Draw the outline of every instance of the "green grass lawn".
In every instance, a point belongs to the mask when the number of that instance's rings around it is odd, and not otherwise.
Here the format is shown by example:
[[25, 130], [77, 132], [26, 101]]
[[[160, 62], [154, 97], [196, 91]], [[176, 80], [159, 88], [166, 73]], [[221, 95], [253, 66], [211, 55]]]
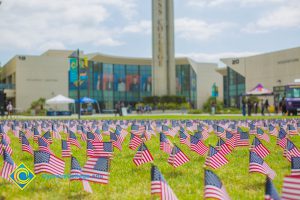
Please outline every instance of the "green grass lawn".
[[[68, 179], [60, 179], [56, 178], [48, 180], [42, 175], [37, 175], [30, 185], [22, 191], [16, 185], [12, 184], [1, 178], [0, 181], [0, 199], [160, 199], [157, 197], [151, 197], [150, 163], [137, 167], [133, 163], [132, 159], [136, 153], [128, 148], [130, 135], [128, 135], [123, 144], [123, 151], [115, 150], [113, 159], [111, 165], [109, 184], [105, 185], [91, 183], [94, 194], [89, 194], [83, 191], [83, 187], [81, 182], [74, 181], [70, 183]], [[205, 158], [189, 150], [187, 146], [179, 143], [179, 137], [169, 138], [173, 143], [177, 144], [190, 159], [189, 162], [175, 169], [167, 163], [168, 155], [159, 149], [159, 135], [146, 142], [146, 144], [154, 158], [154, 163], [159, 169], [179, 199], [203, 199], [204, 185], [204, 171], [203, 167]], [[249, 156], [249, 148], [244, 147], [235, 149], [233, 153], [227, 156], [230, 163], [214, 171], [219, 176], [227, 191], [230, 197], [237, 200], [246, 199], [264, 199], [265, 175], [254, 173], [248, 174]], [[276, 137], [271, 137], [270, 143], [262, 142], [272, 152], [264, 159], [277, 174], [273, 182], [280, 194], [284, 176], [290, 173], [290, 163], [282, 156], [283, 152], [280, 147], [276, 146]], [[12, 143], [13, 152], [12, 157], [18, 166], [22, 161], [26, 165], [33, 171], [33, 156], [25, 152], [21, 152], [21, 145], [13, 135], [9, 133]], [[79, 139], [82, 147], [82, 149], [72, 146], [73, 155], [77, 158], [82, 168], [86, 161], [86, 144]], [[57, 156], [61, 157], [61, 144], [60, 140], [54, 140], [51, 148]], [[210, 144], [216, 146], [217, 138], [214, 134], [209, 139], [205, 141], [206, 145]], [[69, 175], [70, 169], [70, 159], [64, 159], [66, 163], [65, 173]], [[300, 148], [300, 136], [291, 139]], [[167, 116], [163, 118], [177, 119], [186, 118], [186, 116], [179, 117], [175, 116]], [[37, 150], [37, 144], [33, 144], [32, 138], [29, 143]], [[227, 119], [239, 119], [242, 117], [231, 117]], [[2, 167], [4, 159], [0, 159], [0, 166]], [[109, 141], [109, 136], [104, 136], [105, 141]], [[149, 117], [152, 119], [162, 118], [162, 116], [156, 117]], [[148, 118], [143, 116], [138, 119]], [[212, 118], [219, 119], [217, 116]], [[250, 137], [252, 142], [253, 136]]]

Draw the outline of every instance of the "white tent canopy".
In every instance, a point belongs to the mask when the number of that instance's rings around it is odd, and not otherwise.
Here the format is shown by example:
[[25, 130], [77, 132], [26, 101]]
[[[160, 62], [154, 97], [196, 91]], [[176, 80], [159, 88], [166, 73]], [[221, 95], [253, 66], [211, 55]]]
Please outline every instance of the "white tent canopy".
[[64, 104], [75, 103], [75, 100], [64, 96], [62, 95], [58, 95], [50, 99], [46, 100], [46, 104]]

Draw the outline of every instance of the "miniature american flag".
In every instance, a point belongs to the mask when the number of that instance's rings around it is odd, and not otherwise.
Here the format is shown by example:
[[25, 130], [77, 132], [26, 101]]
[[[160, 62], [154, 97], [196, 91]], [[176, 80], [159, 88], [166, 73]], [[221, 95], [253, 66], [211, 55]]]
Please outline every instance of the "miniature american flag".
[[289, 176], [285, 176], [283, 181], [282, 192], [282, 200], [299, 200], [300, 194], [300, 176], [297, 176], [291, 175]]
[[256, 134], [259, 139], [262, 139], [268, 142], [270, 142], [269, 136], [265, 133], [263, 129], [259, 127], [257, 127], [256, 130]]
[[161, 150], [169, 154], [170, 154], [174, 145], [169, 140], [165, 135], [164, 133], [160, 133], [160, 150]]
[[209, 170], [205, 170], [205, 183], [204, 194], [204, 198], [210, 198], [224, 200], [230, 200], [230, 198], [228, 194], [227, 193], [225, 188], [216, 174]]
[[133, 150], [134, 150], [143, 142], [141, 138], [140, 139], [139, 135], [136, 135], [131, 133], [130, 141], [129, 144], [129, 148]]
[[24, 151], [30, 153], [32, 155], [33, 155], [33, 151], [28, 140], [24, 134], [22, 137], [22, 151]]
[[150, 152], [144, 143], [142, 143], [138, 149], [133, 159], [133, 162], [138, 166], [145, 163], [153, 161], [153, 158]]
[[266, 156], [270, 154], [270, 151], [261, 143], [259, 139], [255, 137], [252, 144], [251, 149], [251, 151], [257, 153], [261, 158], [265, 158]]
[[63, 159], [65, 157], [70, 157], [71, 155], [71, 150], [69, 141], [63, 140], [61, 140], [62, 144], [61, 142], [62, 146], [62, 155]]
[[16, 166], [14, 162], [8, 153], [4, 150], [3, 154], [4, 162], [2, 169], [1, 168], [0, 176], [7, 180], [11, 180], [9, 178], [10, 175], [16, 167]]
[[300, 157], [292, 157], [291, 160], [291, 175], [300, 175]]
[[174, 146], [170, 155], [168, 159], [168, 163], [174, 167], [176, 168], [176, 167], [180, 166], [189, 161], [189, 158], [182, 152], [180, 148], [175, 145]]
[[300, 152], [299, 150], [295, 145], [290, 139], [287, 139], [287, 141], [285, 151], [286, 158], [290, 161], [291, 161], [291, 157], [300, 157]]
[[89, 157], [85, 165], [82, 170], [82, 173], [86, 180], [92, 182], [104, 184], [106, 184], [108, 183], [109, 175], [109, 159], [104, 157]]
[[275, 171], [273, 171], [263, 159], [258, 155], [254, 152], [250, 152], [250, 157], [249, 170], [250, 174], [252, 172], [256, 172], [261, 173], [266, 175], [272, 179], [274, 179], [274, 178], [276, 175]]
[[206, 165], [212, 167], [214, 169], [216, 169], [228, 163], [228, 161], [226, 157], [223, 156], [225, 155], [220, 154], [214, 147], [210, 146], [209, 151], [209, 153], [206, 159], [205, 164]]
[[81, 148], [81, 147], [74, 132], [73, 131], [69, 131], [69, 134], [68, 141], [71, 145], [75, 145], [76, 147]]
[[159, 194], [161, 200], [177, 200], [177, 198], [175, 194], [168, 184], [167, 183], [163, 176], [160, 172], [157, 167], [153, 165], [151, 169], [151, 194]]
[[34, 173], [36, 174], [45, 173], [49, 173], [55, 175], [62, 175], [64, 174], [65, 162], [54, 155], [51, 154], [47, 152], [39, 151], [34, 151]]
[[190, 147], [192, 151], [196, 152], [197, 153], [202, 156], [205, 155], [208, 150], [208, 148], [201, 140], [196, 137], [191, 135], [190, 138], [191, 147]]

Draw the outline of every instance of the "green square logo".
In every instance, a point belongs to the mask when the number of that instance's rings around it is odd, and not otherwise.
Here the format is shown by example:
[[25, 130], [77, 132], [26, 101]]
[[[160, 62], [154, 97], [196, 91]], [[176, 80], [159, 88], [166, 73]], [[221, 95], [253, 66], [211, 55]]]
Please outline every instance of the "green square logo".
[[21, 163], [10, 175], [10, 179], [22, 190], [35, 178], [34, 172], [33, 174], [32, 172], [25, 164]]

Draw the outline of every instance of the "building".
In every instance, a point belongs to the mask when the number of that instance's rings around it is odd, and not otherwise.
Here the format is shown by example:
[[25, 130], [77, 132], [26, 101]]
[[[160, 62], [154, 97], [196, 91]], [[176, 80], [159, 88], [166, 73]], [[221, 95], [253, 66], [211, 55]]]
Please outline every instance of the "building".
[[[72, 58], [69, 58], [73, 51], [65, 50], [48, 50], [42, 54], [34, 56], [30, 55], [16, 55], [3, 66], [0, 76], [1, 84], [8, 98], [19, 111], [23, 111], [29, 108], [32, 102], [42, 97], [48, 99], [59, 94], [77, 99], [77, 65]], [[164, 78], [153, 78], [152, 67], [152, 58], [132, 58], [117, 56], [106, 55], [98, 53], [90, 54], [79, 53], [81, 58], [87, 57], [88, 62], [88, 66], [84, 67], [81, 63], [80, 76], [81, 74], [80, 87], [81, 97], [85, 96], [93, 98], [97, 100], [103, 110], [108, 110], [113, 109], [116, 102], [121, 101], [127, 105], [129, 104], [133, 105], [138, 102], [142, 101], [143, 97], [154, 95], [153, 88], [153, 83], [164, 87], [168, 81]], [[194, 108], [201, 108], [203, 103], [208, 99], [211, 94], [211, 87], [215, 81], [219, 87], [222, 87], [222, 76], [216, 72], [217, 64], [213, 63], [199, 63], [187, 58], [175, 58], [175, 82], [171, 84], [175, 89], [177, 95], [185, 96], [188, 101], [192, 104]], [[222, 97], [222, 92], [219, 96]]]
[[220, 60], [227, 66], [216, 70], [223, 76], [223, 84], [224, 102], [225, 106], [232, 107], [240, 106], [241, 100], [241, 95], [255, 87], [259, 83], [274, 92], [274, 97], [270, 98], [272, 104], [275, 100], [276, 104], [284, 95], [284, 85], [294, 82], [295, 79], [300, 79], [300, 47], [294, 48], [283, 50], [246, 57], [232, 58], [224, 58]]
[[2, 88], [7, 95], [7, 99], [11, 100], [15, 108], [19, 111], [23, 111], [29, 108], [32, 102], [42, 97], [47, 99], [59, 94], [68, 95], [68, 77], [69, 65], [68, 56], [73, 52], [71, 51], [50, 50], [38, 56], [26, 55], [16, 55], [5, 64], [2, 68], [1, 75], [0, 74]]

